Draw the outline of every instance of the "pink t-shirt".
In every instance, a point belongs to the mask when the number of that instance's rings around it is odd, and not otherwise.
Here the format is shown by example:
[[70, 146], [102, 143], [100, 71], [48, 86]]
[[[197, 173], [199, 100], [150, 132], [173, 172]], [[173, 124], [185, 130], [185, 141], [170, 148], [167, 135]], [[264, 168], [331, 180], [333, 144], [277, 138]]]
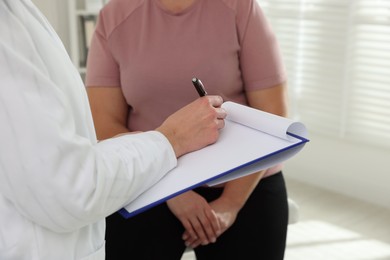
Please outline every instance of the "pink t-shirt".
[[133, 131], [139, 130], [144, 131], [154, 129], [162, 123], [170, 114], [196, 99], [198, 95], [191, 82], [192, 77], [200, 78], [209, 94], [221, 95], [226, 100], [246, 104], [245, 92], [271, 87], [284, 82], [286, 78], [278, 47], [274, 36], [260, 8], [255, 0], [195, 0], [193, 4], [178, 14], [165, 10], [159, 0], [111, 0], [100, 12], [97, 26], [89, 52], [87, 67], [86, 82], [87, 87], [121, 87], [126, 100], [129, 105], [128, 128]]

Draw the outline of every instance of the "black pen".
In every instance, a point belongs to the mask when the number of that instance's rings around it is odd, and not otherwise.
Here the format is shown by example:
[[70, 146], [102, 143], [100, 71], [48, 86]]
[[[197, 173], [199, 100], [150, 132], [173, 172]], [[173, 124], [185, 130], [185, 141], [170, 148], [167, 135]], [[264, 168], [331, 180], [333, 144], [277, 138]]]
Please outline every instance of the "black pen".
[[206, 95], [207, 95], [207, 93], [202, 83], [199, 79], [194, 77], [193, 79], [192, 77], [192, 82], [198, 93], [200, 97], [202, 97]]

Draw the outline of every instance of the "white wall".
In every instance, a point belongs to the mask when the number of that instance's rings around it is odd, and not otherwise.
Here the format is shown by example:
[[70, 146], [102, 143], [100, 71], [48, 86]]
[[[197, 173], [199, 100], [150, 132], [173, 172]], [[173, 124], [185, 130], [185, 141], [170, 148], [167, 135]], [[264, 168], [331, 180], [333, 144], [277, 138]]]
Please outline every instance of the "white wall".
[[348, 195], [354, 197], [389, 208], [390, 208], [390, 171], [389, 167], [390, 157], [390, 150], [382, 148], [349, 143], [311, 134], [310, 141], [297, 156], [289, 160], [286, 164], [285, 171], [285, 175], [291, 178]]
[[[354, 144], [333, 140], [322, 136], [310, 135], [311, 140], [299, 154], [286, 163], [285, 173], [288, 177], [348, 195], [384, 206], [390, 208], [390, 170], [388, 166], [390, 159], [390, 151], [385, 149]], [[60, 36], [69, 51], [68, 0], [32, 0], [46, 16]]]
[[69, 49], [70, 43], [69, 37], [68, 4], [68, 0], [31, 0], [43, 13], [47, 18], [53, 27], [59, 35], [68, 51], [69, 53], [70, 47]]

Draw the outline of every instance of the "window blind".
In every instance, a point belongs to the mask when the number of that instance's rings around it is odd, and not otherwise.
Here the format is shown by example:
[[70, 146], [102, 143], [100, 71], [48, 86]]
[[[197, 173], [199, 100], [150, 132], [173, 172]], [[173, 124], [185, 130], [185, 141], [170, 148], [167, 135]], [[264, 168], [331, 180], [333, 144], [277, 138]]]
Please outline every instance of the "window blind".
[[281, 48], [288, 75], [288, 82], [291, 107], [291, 114], [306, 124], [310, 132], [321, 134], [350, 141], [366, 143], [390, 147], [390, 0], [258, 0], [272, 26]]

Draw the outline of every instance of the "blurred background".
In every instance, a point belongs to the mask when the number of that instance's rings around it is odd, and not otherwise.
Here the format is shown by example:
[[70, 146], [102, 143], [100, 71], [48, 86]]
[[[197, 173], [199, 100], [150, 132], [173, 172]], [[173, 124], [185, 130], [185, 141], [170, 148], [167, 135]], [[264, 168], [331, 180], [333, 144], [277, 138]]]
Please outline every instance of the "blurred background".
[[[364, 259], [379, 260], [390, 259], [390, 46], [390, 0], [258, 0], [276, 35], [281, 49], [289, 80], [290, 117], [303, 122], [309, 130], [310, 143], [295, 157], [286, 162], [284, 171], [290, 196], [298, 205], [298, 222], [289, 226], [289, 232], [286, 259]], [[107, 1], [99, 0], [32, 0], [46, 16], [59, 35], [81, 75], [85, 73], [85, 58], [88, 51], [88, 45], [99, 10]], [[194, 259], [189, 251], [187, 257]]]

